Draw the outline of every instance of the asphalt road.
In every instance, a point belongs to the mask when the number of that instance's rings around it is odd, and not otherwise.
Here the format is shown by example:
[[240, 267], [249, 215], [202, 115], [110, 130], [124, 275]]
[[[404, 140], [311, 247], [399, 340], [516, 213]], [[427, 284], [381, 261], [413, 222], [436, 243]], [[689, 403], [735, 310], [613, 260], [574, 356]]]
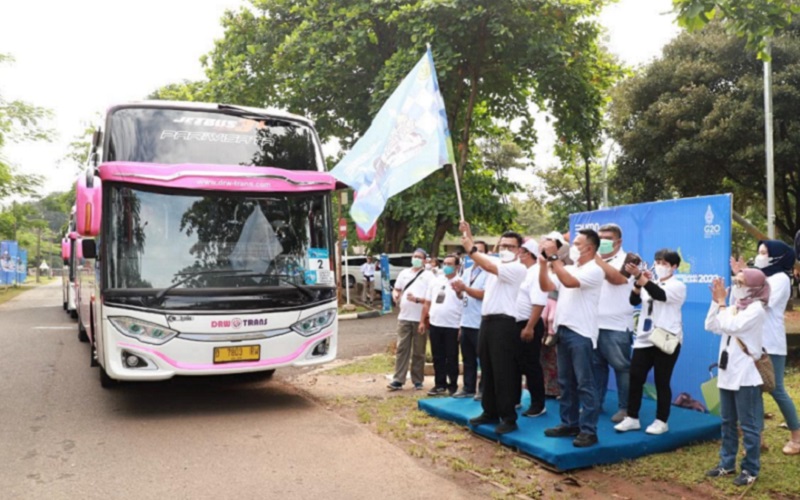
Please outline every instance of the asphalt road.
[[[77, 342], [75, 322], [62, 311], [59, 283], [31, 290], [0, 307], [0, 499], [133, 498], [139, 499], [268, 498], [343, 498], [352, 499], [471, 498], [473, 493], [425, 469], [419, 461], [355, 423], [343, 419], [297, 393], [281, 376], [269, 382], [248, 382], [237, 379], [185, 379], [155, 384], [127, 384], [109, 391], [100, 387], [97, 370], [89, 367], [88, 345]], [[343, 356], [366, 354], [391, 340], [394, 329], [393, 317], [341, 322], [341, 352]]]

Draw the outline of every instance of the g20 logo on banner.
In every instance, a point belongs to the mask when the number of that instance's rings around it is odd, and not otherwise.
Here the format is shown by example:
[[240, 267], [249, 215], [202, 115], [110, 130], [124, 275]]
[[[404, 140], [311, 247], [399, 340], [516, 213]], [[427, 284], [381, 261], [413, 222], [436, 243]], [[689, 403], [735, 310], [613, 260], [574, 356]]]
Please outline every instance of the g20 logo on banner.
[[714, 219], [715, 217], [710, 204], [709, 204], [705, 213], [704, 237], [709, 238], [716, 237], [721, 235], [721, 224], [714, 224]]

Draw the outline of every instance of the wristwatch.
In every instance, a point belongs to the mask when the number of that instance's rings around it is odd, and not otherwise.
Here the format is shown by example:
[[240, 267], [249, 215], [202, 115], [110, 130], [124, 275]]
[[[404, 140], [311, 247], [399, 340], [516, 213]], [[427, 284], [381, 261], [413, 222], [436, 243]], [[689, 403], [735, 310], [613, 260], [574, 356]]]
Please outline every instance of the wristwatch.
[[478, 247], [477, 246], [473, 246], [469, 252], [470, 257], [473, 253], [474, 253], [478, 251]]
[[553, 254], [549, 256], [548, 255], [547, 260], [552, 262], [558, 260], [559, 260], [559, 258], [557, 254]]

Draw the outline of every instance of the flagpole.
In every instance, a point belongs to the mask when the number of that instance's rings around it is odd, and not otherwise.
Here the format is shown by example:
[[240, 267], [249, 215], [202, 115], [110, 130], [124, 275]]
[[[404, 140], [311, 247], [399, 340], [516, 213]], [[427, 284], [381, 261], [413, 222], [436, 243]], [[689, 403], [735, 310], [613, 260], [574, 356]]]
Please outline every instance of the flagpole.
[[456, 190], [460, 217], [460, 221], [466, 220], [464, 216], [463, 204], [460, 187], [459, 179], [455, 163], [450, 165], [452, 166]]

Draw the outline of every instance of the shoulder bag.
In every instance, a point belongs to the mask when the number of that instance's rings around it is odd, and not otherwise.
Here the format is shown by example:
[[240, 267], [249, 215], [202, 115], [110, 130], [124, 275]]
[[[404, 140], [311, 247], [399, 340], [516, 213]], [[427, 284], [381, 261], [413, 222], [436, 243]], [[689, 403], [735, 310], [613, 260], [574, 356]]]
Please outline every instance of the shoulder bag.
[[674, 353], [679, 344], [678, 336], [660, 327], [656, 327], [651, 334], [649, 340], [664, 353], [670, 355]]
[[761, 376], [763, 383], [762, 388], [762, 392], [770, 393], [776, 389], [775, 371], [771, 359], [767, 353], [762, 348], [762, 353], [760, 358], [756, 360], [751, 356], [745, 344], [738, 338], [736, 339], [744, 353], [753, 360], [758, 371]]

